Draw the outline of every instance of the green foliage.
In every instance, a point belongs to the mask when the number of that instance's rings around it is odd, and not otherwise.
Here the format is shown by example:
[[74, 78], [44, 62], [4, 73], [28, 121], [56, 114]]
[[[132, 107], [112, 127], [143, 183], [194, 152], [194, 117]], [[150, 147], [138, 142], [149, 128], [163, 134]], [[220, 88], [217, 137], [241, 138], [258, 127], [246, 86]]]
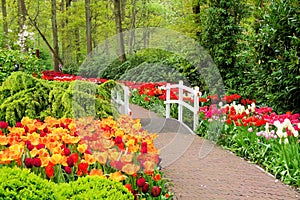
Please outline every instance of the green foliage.
[[59, 184], [57, 188], [61, 198], [62, 199], [108, 199], [113, 200], [117, 199], [124, 200], [134, 199], [134, 196], [130, 193], [128, 189], [123, 186], [121, 182], [118, 182], [96, 176], [91, 177], [89, 176], [79, 178], [76, 182], [65, 183]]
[[249, 31], [247, 35], [244, 35], [244, 42], [240, 42], [240, 53], [237, 58], [238, 62], [236, 70], [228, 73], [228, 77], [226, 81], [226, 85], [231, 93], [238, 93], [246, 97], [257, 99], [257, 103], [265, 103], [279, 113], [283, 113], [288, 111], [300, 112], [300, 70], [299, 59], [300, 55], [299, 51], [300, 41], [299, 37], [300, 31], [299, 3], [296, 1], [287, 2], [283, 1], [270, 1], [267, 5], [254, 8], [255, 23], [253, 25], [253, 29]]
[[93, 83], [81, 81], [65, 82], [51, 82], [35, 78], [32, 77], [21, 72], [15, 72], [4, 82], [0, 88], [0, 120], [6, 121], [12, 125], [21, 120], [25, 115], [31, 118], [35, 118], [43, 119], [48, 116], [52, 116], [56, 118], [67, 117], [76, 117], [93, 116], [99, 118], [104, 118], [116, 113], [115, 108], [110, 103], [110, 90], [116, 83], [112, 81], [109, 81], [99, 86]]
[[176, 83], [183, 78], [175, 69], [169, 66], [166, 66], [162, 63], [159, 62], [155, 63], [143, 63], [138, 66], [127, 71], [124, 75], [119, 78], [122, 80], [124, 80], [136, 82], [174, 82]]
[[19, 200], [20, 199], [44, 200], [49, 200], [53, 199], [54, 200], [58, 199], [58, 195], [55, 192], [55, 184], [48, 181], [32, 173], [25, 169], [16, 168], [0, 167], [0, 198], [4, 200], [13, 199]]
[[23, 53], [19, 51], [14, 50], [0, 49], [0, 64], [1, 62], [0, 69], [0, 83], [4, 81], [14, 70], [15, 69], [15, 65], [19, 65], [20, 66], [19, 71], [21, 71], [27, 74], [31, 75], [32, 73], [39, 74], [43, 69], [44, 68], [42, 60], [38, 59], [33, 55], [29, 53]]
[[99, 73], [100, 77], [116, 80], [127, 80], [139, 82], [161, 82], [165, 81], [174, 82], [178, 82], [179, 80], [183, 80], [193, 86], [204, 86], [204, 82], [198, 69], [186, 60], [180, 56], [163, 50], [155, 49], [144, 49], [139, 51], [134, 54], [129, 55], [127, 61], [121, 64], [117, 61], [112, 62], [109, 66]]
[[133, 195], [123, 186], [121, 182], [118, 182], [96, 176], [92, 177], [88, 176], [80, 178], [76, 181], [67, 183], [56, 184], [42, 178], [38, 176], [26, 169], [4, 167], [0, 167], [0, 198], [4, 200], [9, 199], [17, 199], [15, 200], [24, 199], [40, 200], [61, 199], [109, 199], [113, 200], [117, 199], [124, 200], [130, 199], [134, 199]]
[[235, 67], [235, 59], [238, 52], [237, 47], [238, 40], [241, 39], [242, 33], [242, 29], [240, 25], [240, 21], [247, 16], [247, 7], [244, 1], [226, 0], [221, 0], [219, 1], [211, 1], [210, 6], [206, 9], [205, 9], [201, 15], [201, 21], [203, 25], [202, 30], [200, 36], [200, 43], [206, 48], [216, 64], [219, 69], [221, 74], [224, 79], [227, 72]]

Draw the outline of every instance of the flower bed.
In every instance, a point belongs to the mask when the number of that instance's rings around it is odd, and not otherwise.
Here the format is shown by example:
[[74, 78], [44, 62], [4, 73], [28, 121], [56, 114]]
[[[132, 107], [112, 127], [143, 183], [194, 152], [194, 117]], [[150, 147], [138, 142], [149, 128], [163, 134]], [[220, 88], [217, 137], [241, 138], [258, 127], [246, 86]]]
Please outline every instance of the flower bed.
[[121, 182], [137, 199], [159, 197], [162, 199], [169, 199], [172, 195], [167, 190], [166, 186], [167, 180], [163, 177], [163, 173], [159, 169], [159, 152], [155, 147], [153, 141], [157, 134], [150, 134], [142, 128], [138, 120], [134, 120], [128, 117], [122, 116], [116, 121], [111, 117], [100, 120], [96, 120], [92, 118], [84, 118], [75, 120], [68, 118], [57, 119], [49, 117], [42, 121], [25, 117], [13, 127], [9, 127], [6, 122], [0, 122], [0, 165], [14, 167], [27, 168], [41, 177], [57, 183], [72, 182], [83, 176], [99, 176]]
[[109, 80], [101, 78], [85, 78], [81, 76], [72, 75], [63, 73], [61, 72], [57, 72], [49, 70], [50, 71], [43, 71], [42, 74], [42, 79], [47, 80], [65, 81], [69, 82], [70, 81], [78, 80], [91, 82], [99, 84], [103, 83]]
[[211, 138], [211, 133], [207, 129], [215, 123], [221, 124], [218, 133], [214, 133], [217, 137], [217, 142], [221, 145], [240, 156], [245, 158], [261, 166], [267, 171], [273, 174], [287, 184], [295, 186], [299, 189], [300, 185], [299, 163], [300, 161], [300, 139], [299, 141], [300, 118], [298, 113], [294, 114], [290, 112], [283, 114], [277, 114], [269, 107], [257, 107], [254, 100], [242, 100], [240, 96], [236, 95], [232, 95], [225, 98], [227, 104], [214, 104], [200, 108], [200, 114], [202, 122], [202, 126], [198, 130], [198, 134], [207, 138]]

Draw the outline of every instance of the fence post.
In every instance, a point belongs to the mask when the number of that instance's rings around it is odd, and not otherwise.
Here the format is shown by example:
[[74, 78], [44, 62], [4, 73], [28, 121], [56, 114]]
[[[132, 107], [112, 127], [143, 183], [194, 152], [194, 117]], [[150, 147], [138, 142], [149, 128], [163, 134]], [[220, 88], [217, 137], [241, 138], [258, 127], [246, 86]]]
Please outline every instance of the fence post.
[[183, 121], [183, 116], [182, 118], [183, 114], [183, 109], [182, 105], [183, 97], [183, 90], [182, 85], [183, 87], [183, 82], [181, 79], [179, 82], [179, 96], [178, 111], [178, 121], [181, 122]]
[[169, 104], [170, 98], [170, 83], [167, 83], [166, 88], [166, 118], [170, 118], [170, 102]]
[[[120, 91], [117, 90], [116, 92], [117, 94], [116, 100], [117, 106], [119, 103], [119, 101], [120, 103], [122, 99], [121, 96]], [[122, 109], [119, 105], [117, 108], [120, 113], [122, 113]]]
[[128, 115], [130, 114], [129, 111], [130, 113], [129, 108], [129, 88], [125, 86], [123, 87], [124, 91], [124, 114]]
[[199, 87], [195, 87], [194, 90], [194, 118], [193, 125], [193, 129], [195, 132], [198, 125], [199, 121], [198, 111], [199, 113], [199, 95], [200, 97], [201, 93], [199, 93]]

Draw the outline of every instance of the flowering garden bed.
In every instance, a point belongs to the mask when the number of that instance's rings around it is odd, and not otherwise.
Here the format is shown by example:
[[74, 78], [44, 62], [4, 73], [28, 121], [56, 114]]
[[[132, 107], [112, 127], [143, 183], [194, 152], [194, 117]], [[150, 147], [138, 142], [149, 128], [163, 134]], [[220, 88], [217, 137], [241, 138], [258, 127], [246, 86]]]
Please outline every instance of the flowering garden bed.
[[141, 197], [162, 197], [162, 199], [168, 199], [171, 195], [165, 188], [166, 180], [163, 176], [162, 172], [158, 170], [159, 158], [158, 150], [155, 147], [153, 141], [156, 135], [143, 130], [139, 121], [123, 116], [116, 121], [111, 117], [100, 120], [89, 118], [75, 120], [68, 118], [55, 119], [51, 117], [47, 117], [44, 122], [38, 120], [25, 117], [13, 127], [9, 127], [6, 122], [0, 122], [0, 157], [1, 165], [13, 167], [27, 168], [37, 175], [56, 183], [69, 183], [83, 176], [99, 176], [116, 181], [120, 181], [135, 195]]
[[[113, 113], [112, 107], [103, 109], [103, 105], [110, 105], [106, 91], [112, 83], [107, 81], [99, 86], [83, 82], [78, 82], [79, 86], [86, 91], [92, 87], [96, 87], [94, 97], [87, 92], [83, 97], [93, 98], [97, 105], [96, 110], [99, 114], [97, 120], [93, 117], [72, 118], [68, 117], [71, 113], [65, 113], [70, 105], [68, 101], [70, 91], [74, 91], [74, 83], [65, 83], [51, 82], [30, 77], [19, 72], [9, 77], [1, 86], [1, 104], [0, 109], [6, 109], [0, 120], [0, 173], [7, 171], [7, 166], [13, 170], [12, 174], [20, 173], [27, 177], [28, 170], [43, 179], [49, 181], [42, 183], [51, 185], [47, 187], [63, 187], [54, 191], [58, 197], [84, 199], [88, 188], [94, 188], [94, 194], [89, 192], [90, 197], [101, 198], [101, 194], [107, 197], [115, 190], [104, 189], [100, 192], [95, 192], [97, 188], [105, 188], [107, 184], [103, 180], [119, 182], [125, 190], [119, 188], [125, 199], [171, 199], [173, 194], [168, 191], [167, 186], [169, 182], [165, 177], [159, 166], [160, 160], [158, 151], [153, 144], [157, 134], [152, 134], [142, 129], [140, 122], [124, 115], [116, 119], [108, 115]], [[2, 186], [7, 189], [0, 192], [3, 197], [19, 199], [24, 197], [19, 195], [18, 191], [24, 191], [25, 198], [31, 198], [32, 193], [27, 193], [24, 185], [17, 189], [7, 183], [8, 185]], [[90, 185], [93, 180], [84, 177], [96, 176], [101, 178], [94, 186]], [[35, 103], [32, 107], [23, 107], [22, 101], [28, 101], [30, 105], [29, 99]], [[63, 94], [58, 100], [54, 95], [56, 90]], [[21, 94], [24, 90], [29, 93], [24, 100]], [[17, 188], [22, 179], [13, 183]], [[24, 171], [15, 171], [15, 168], [28, 169]], [[42, 91], [38, 95], [36, 91]], [[13, 107], [9, 107], [13, 104], [17, 105]]]

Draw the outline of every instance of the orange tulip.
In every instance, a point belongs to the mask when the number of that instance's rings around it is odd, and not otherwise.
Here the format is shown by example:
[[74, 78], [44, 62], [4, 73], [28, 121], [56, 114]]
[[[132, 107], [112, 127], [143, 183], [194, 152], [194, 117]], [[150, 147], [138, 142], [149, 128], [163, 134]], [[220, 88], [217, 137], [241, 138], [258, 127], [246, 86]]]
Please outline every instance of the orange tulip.
[[95, 157], [92, 155], [88, 154], [84, 154], [84, 160], [90, 165], [95, 163], [96, 161]]
[[52, 144], [50, 148], [49, 148], [52, 154], [62, 154], [64, 150], [61, 148], [61, 144], [57, 143], [50, 143]]
[[20, 144], [15, 144], [9, 147], [9, 150], [16, 153], [21, 155], [23, 153], [24, 149], [24, 144], [22, 143], [18, 143]]
[[118, 181], [122, 181], [126, 179], [126, 176], [124, 175], [119, 171], [113, 173], [112, 172], [109, 176], [111, 180]]
[[67, 166], [67, 159], [66, 157], [61, 155], [62, 154], [53, 154], [50, 158], [50, 162], [56, 165], [56, 164], [60, 164], [64, 166]]
[[21, 135], [19, 136], [24, 135], [25, 135], [25, 129], [24, 128], [16, 127], [9, 127], [8, 129], [10, 133], [11, 134]]
[[151, 161], [145, 161], [143, 164], [144, 170], [143, 168], [144, 173], [148, 175], [152, 175], [154, 172], [154, 168], [155, 170], [156, 163]]
[[106, 139], [102, 139], [101, 142], [102, 145], [104, 149], [109, 149], [113, 147], [114, 146], [114, 142], [110, 140]]
[[47, 125], [48, 127], [52, 127], [56, 124], [59, 124], [59, 120], [54, 118], [50, 116], [49, 116], [47, 117], [46, 117], [44, 121]]
[[34, 157], [39, 154], [39, 150], [36, 148], [34, 148], [29, 152], [31, 157]]
[[159, 174], [157, 174], [153, 176], [153, 180], [157, 181], [161, 180], [161, 175]]
[[34, 120], [29, 118], [30, 117], [23, 117], [21, 121], [21, 124], [25, 126], [30, 125], [28, 124], [33, 124], [34, 122]]
[[101, 169], [93, 169], [91, 170], [89, 175], [92, 176], [103, 176], [103, 173]]
[[63, 135], [62, 138], [63, 142], [67, 144], [75, 144], [79, 142], [80, 138], [78, 137], [71, 136], [66, 134], [67, 135]]
[[133, 158], [133, 154], [127, 154], [125, 155], [126, 154], [122, 155], [121, 160], [121, 162], [129, 162], [127, 163], [132, 162]]
[[1, 135], [0, 138], [0, 145], [7, 145], [9, 141], [9, 140], [5, 135]]
[[49, 162], [50, 162], [50, 158], [48, 157], [40, 157], [41, 163], [42, 163], [41, 166], [42, 167], [48, 166]]
[[23, 137], [24, 142], [25, 140], [29, 140], [30, 141], [32, 145], [36, 145], [39, 144], [39, 140], [40, 136], [38, 133], [34, 132], [31, 134], [26, 135], [28, 136]]
[[85, 144], [79, 144], [77, 148], [77, 149], [80, 153], [84, 153], [87, 149], [87, 145]]
[[76, 124], [73, 122], [69, 124], [68, 127], [71, 132], [72, 133], [74, 133], [72, 135], [76, 132], [77, 128], [76, 129]]
[[106, 164], [108, 155], [109, 154], [105, 151], [106, 152], [98, 152], [94, 153], [94, 155], [97, 161], [101, 164]]
[[40, 149], [39, 152], [39, 156], [42, 157], [49, 157], [50, 156], [48, 150], [43, 148], [44, 149]]
[[137, 173], [140, 169], [140, 166], [139, 166], [135, 164], [125, 164], [122, 168], [121, 172], [122, 171], [127, 174], [130, 175]]

